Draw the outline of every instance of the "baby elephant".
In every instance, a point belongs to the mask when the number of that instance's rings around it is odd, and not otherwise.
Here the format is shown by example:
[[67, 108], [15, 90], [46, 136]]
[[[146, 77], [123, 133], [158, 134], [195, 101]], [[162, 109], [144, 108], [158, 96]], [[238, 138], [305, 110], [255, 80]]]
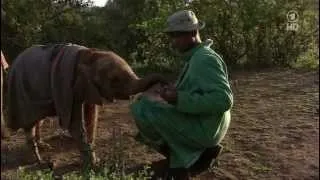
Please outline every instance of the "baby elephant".
[[26, 132], [26, 140], [36, 157], [39, 163], [44, 163], [39, 153], [39, 147], [46, 145], [40, 141], [40, 121], [49, 116], [58, 116], [60, 127], [68, 130], [76, 142], [80, 151], [81, 158], [84, 162], [84, 168], [90, 168], [95, 162], [95, 156], [92, 148], [93, 148], [97, 123], [97, 105], [102, 105], [105, 100], [112, 101], [115, 99], [129, 99], [130, 96], [146, 90], [153, 85], [157, 83], [165, 83], [164, 79], [161, 75], [155, 74], [140, 78], [135, 74], [126, 61], [116, 54], [110, 51], [104, 51], [88, 48], [74, 44], [56, 44], [52, 45], [41, 45], [33, 46], [23, 51], [14, 61], [8, 75], [8, 116], [7, 127], [12, 130], [15, 131], [21, 128]]

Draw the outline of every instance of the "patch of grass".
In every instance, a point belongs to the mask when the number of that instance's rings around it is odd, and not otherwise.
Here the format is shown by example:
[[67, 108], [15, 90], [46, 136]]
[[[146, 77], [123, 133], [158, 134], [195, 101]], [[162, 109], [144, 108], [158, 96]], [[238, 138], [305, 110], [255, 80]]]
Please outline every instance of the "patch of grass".
[[255, 165], [257, 166], [253, 166], [252, 169], [257, 172], [261, 172], [259, 173], [263, 172], [267, 172], [272, 171], [272, 168], [270, 167], [268, 167], [264, 165], [260, 164], [261, 165], [257, 164]]
[[[110, 170], [108, 166], [103, 166], [105, 167], [101, 167], [98, 171], [92, 171], [85, 173], [79, 174], [81, 173], [75, 172], [68, 173], [59, 178], [59, 179], [68, 180], [121, 180], [143, 180], [150, 179], [151, 175], [149, 171], [149, 167], [145, 167], [144, 169], [137, 172], [128, 174], [120, 173], [118, 171], [114, 170]], [[18, 173], [17, 171], [18, 179], [29, 180], [53, 180], [57, 178], [58, 177], [55, 177], [53, 172], [49, 170], [27, 171], [23, 168], [19, 168]]]
[[[128, 159], [127, 155], [124, 151], [124, 145], [123, 147], [124, 142], [122, 133], [120, 128], [113, 128], [112, 138], [111, 153], [106, 157], [105, 157], [103, 162], [99, 166], [93, 170], [86, 172], [78, 173], [80, 172], [70, 172], [58, 178], [65, 180], [143, 180], [150, 179], [153, 172], [151, 171], [149, 166], [144, 166], [143, 169], [135, 171], [137, 172], [126, 173], [127, 167], [126, 159]], [[27, 171], [23, 168], [19, 168], [17, 174], [19, 178], [17, 179], [32, 180], [53, 180], [56, 178], [54, 174], [55, 173], [50, 170]]]
[[25, 168], [19, 167], [19, 169], [17, 171], [17, 175], [18, 179], [31, 180], [43, 179], [44, 180], [49, 180], [53, 179], [53, 172], [49, 170], [45, 170], [41, 171], [40, 170], [32, 172], [29, 172], [24, 169]]

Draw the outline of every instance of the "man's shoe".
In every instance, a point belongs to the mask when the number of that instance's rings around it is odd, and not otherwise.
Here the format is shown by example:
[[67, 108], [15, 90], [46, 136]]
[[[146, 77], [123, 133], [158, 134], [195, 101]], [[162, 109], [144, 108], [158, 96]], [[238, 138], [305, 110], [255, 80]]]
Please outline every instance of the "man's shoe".
[[169, 150], [170, 150], [168, 146], [167, 145], [164, 145], [160, 146], [160, 148], [158, 152], [167, 158], [169, 158], [169, 152], [170, 154]]
[[210, 166], [213, 160], [217, 159], [217, 158], [222, 151], [223, 150], [223, 146], [219, 144], [215, 146], [216, 147], [206, 149], [202, 154], [198, 160], [189, 168], [190, 173], [191, 171], [192, 176], [194, 176], [201, 173], [201, 172], [205, 171], [210, 168]]
[[150, 172], [153, 172], [151, 179], [152, 180], [164, 179], [164, 177], [165, 177], [168, 170], [169, 164], [169, 163], [168, 159], [162, 159], [164, 160], [160, 160], [152, 163], [150, 168]]
[[169, 159], [170, 152], [169, 146], [165, 145], [162, 145], [157, 151], [161, 154], [167, 158], [159, 161], [153, 162], [151, 166], [151, 170], [153, 173], [151, 180], [165, 179], [167, 178], [165, 178], [169, 168], [169, 164], [170, 160]]
[[184, 168], [169, 168], [167, 176], [163, 179], [168, 180], [188, 180], [190, 179], [190, 175], [188, 169]]

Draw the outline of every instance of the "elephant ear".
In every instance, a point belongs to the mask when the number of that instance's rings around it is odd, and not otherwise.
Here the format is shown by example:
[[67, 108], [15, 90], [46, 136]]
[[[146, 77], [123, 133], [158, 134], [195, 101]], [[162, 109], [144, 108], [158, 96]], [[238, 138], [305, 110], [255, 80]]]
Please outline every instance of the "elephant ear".
[[88, 65], [93, 63], [96, 59], [94, 56], [96, 55], [95, 51], [97, 50], [95, 49], [83, 49], [79, 51], [77, 55], [78, 60], [79, 58], [79, 63], [82, 64], [86, 64]]
[[76, 77], [74, 85], [74, 90], [77, 97], [80, 101], [84, 101], [90, 104], [93, 104], [102, 105], [102, 97], [98, 89], [92, 81], [94, 74], [91, 73], [92, 69], [91, 65], [92, 63], [93, 56], [93, 52], [90, 50], [86, 51], [81, 51], [78, 57], [79, 57], [79, 61], [80, 61], [77, 68]]

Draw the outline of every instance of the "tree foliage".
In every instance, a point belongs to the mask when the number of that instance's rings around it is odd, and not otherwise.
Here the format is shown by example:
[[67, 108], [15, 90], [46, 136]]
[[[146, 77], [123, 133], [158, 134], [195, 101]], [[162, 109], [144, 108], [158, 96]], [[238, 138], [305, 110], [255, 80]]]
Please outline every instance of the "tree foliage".
[[[196, 12], [198, 18], [206, 22], [206, 28], [201, 31], [202, 39], [210, 38], [214, 40], [213, 48], [221, 55], [230, 67], [249, 67], [290, 66], [298, 60], [311, 58], [301, 58], [305, 53], [310, 55], [307, 57], [318, 58], [318, 52], [307, 53], [308, 51], [318, 49], [313, 47], [318, 46], [318, 26], [317, 22], [318, 10], [314, 8], [313, 1], [291, 0], [293, 1], [265, 0], [258, 1], [254, 0], [194, 0], [188, 4], [184, 1], [154, 0], [109, 0], [104, 7], [93, 7], [91, 1], [81, 0], [5, 0], [2, 6], [6, 13], [6, 18], [2, 21], [1, 40], [2, 50], [9, 55], [9, 61], [13, 59], [24, 49], [34, 44], [72, 42], [92, 47], [115, 51], [134, 65], [147, 66], [149, 70], [159, 69], [175, 71], [182, 63], [171, 49], [166, 35], [162, 33], [167, 17], [175, 11], [183, 9], [190, 9]], [[294, 9], [299, 15], [298, 23], [299, 27], [298, 31], [287, 31], [287, 12]]]

